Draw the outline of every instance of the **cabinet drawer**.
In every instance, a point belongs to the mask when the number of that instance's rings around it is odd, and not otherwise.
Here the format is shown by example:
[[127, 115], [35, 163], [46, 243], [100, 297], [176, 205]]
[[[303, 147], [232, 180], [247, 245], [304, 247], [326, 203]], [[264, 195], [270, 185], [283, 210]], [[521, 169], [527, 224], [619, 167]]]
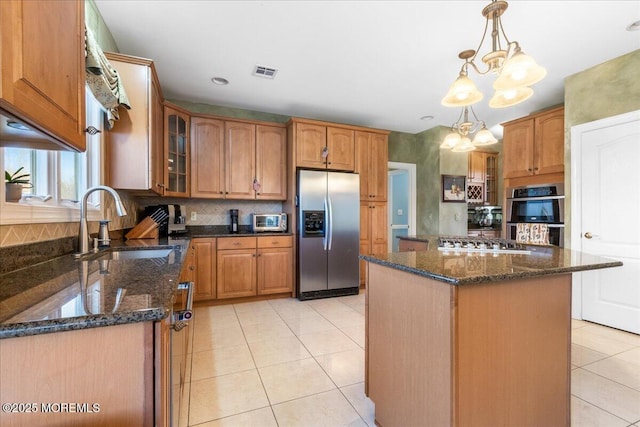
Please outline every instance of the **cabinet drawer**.
[[269, 248], [288, 247], [292, 247], [293, 240], [292, 236], [266, 236], [262, 237], [258, 237], [258, 248]]
[[256, 237], [226, 237], [224, 238], [219, 238], [217, 244], [217, 250], [242, 249], [249, 249], [256, 248]]
[[399, 252], [412, 251], [424, 251], [428, 250], [428, 242], [420, 241], [415, 241], [403, 239], [400, 239], [399, 244]]

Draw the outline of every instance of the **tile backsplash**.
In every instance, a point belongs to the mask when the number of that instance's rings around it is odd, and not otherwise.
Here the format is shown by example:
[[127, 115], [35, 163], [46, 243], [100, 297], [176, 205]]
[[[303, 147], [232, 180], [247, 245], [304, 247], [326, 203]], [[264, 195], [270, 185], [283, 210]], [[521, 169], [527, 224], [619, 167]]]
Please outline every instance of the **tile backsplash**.
[[[186, 209], [187, 225], [230, 225], [229, 209], [239, 209], [239, 225], [250, 225], [250, 213], [280, 213], [282, 209], [282, 203], [278, 201], [211, 200], [150, 197], [133, 197], [124, 192], [118, 191], [127, 211], [127, 216], [122, 217], [116, 216], [112, 198], [108, 197], [103, 198], [107, 211], [107, 219], [111, 220], [110, 227], [111, 231], [132, 228], [142, 219], [141, 215], [145, 206], [163, 204], [176, 204], [185, 205]], [[78, 222], [67, 222], [63, 223], [49, 223], [4, 225], [0, 225], [0, 247], [14, 246], [69, 237], [77, 237], [79, 227]], [[98, 221], [89, 221], [89, 233], [98, 233]], [[191, 220], [191, 212], [196, 212], [197, 220]]]
[[[250, 213], [278, 213], [282, 212], [282, 203], [278, 201], [258, 201], [236, 200], [208, 200], [196, 199], [162, 198], [158, 197], [150, 198], [138, 198], [139, 209], [143, 210], [145, 206], [165, 204], [174, 204], [185, 205], [186, 211], [187, 226], [202, 225], [230, 225], [230, 218], [229, 209], [239, 209], [239, 225], [250, 225]], [[191, 216], [192, 212], [196, 212], [196, 220], [191, 220]]]

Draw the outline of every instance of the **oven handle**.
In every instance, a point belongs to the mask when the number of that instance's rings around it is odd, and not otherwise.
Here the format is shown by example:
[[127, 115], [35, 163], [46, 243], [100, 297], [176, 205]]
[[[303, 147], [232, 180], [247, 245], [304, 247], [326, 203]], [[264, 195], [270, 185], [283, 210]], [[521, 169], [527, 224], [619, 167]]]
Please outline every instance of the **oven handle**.
[[173, 312], [172, 327], [175, 331], [179, 331], [187, 326], [188, 321], [193, 317], [193, 304], [194, 282], [183, 282], [178, 284], [177, 290], [187, 290], [187, 299], [186, 306], [184, 310], [178, 310]]
[[565, 195], [558, 195], [556, 196], [542, 196], [534, 197], [512, 198], [507, 198], [507, 203], [515, 201], [529, 201], [550, 200], [560, 200], [565, 199]]

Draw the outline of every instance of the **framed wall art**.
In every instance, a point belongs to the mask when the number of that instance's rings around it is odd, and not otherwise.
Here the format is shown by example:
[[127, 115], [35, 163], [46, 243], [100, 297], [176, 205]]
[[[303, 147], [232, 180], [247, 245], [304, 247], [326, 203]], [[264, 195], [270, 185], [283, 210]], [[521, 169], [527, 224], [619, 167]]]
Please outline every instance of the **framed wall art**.
[[442, 202], [451, 202], [466, 203], [466, 176], [460, 175], [442, 175]]

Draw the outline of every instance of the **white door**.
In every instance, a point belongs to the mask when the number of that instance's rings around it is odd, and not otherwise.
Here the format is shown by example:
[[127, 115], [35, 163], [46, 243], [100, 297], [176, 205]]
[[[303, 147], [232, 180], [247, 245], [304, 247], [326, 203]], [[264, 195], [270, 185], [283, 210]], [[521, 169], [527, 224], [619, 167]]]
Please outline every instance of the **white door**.
[[581, 298], [582, 319], [640, 334], [640, 111], [576, 126], [572, 131], [572, 192], [574, 200], [572, 204], [572, 249], [622, 261], [624, 265], [620, 267], [579, 273], [574, 276], [574, 297]]
[[388, 218], [389, 222], [388, 243], [388, 248], [389, 252], [397, 252], [399, 243], [398, 236], [416, 235], [416, 165], [412, 164], [395, 162], [388, 162]]

